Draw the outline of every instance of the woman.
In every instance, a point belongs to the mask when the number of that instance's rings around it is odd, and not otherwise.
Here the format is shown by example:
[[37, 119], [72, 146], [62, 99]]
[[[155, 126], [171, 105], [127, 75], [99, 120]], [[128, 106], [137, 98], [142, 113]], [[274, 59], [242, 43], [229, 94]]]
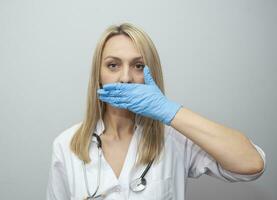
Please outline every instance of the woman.
[[67, 129], [56, 138], [53, 143], [53, 153], [47, 192], [47, 200], [90, 199], [160, 199], [185, 199], [186, 185], [188, 177], [196, 178], [205, 174], [230, 182], [254, 180], [261, 176], [265, 169], [265, 155], [261, 148], [254, 144], [243, 134], [238, 131], [213, 122], [195, 113], [178, 103], [171, 101], [165, 97], [161, 64], [155, 47], [148, 35], [141, 29], [129, 23], [124, 23], [119, 26], [110, 26], [103, 34], [95, 50], [88, 89], [87, 107], [85, 116], [83, 121]]

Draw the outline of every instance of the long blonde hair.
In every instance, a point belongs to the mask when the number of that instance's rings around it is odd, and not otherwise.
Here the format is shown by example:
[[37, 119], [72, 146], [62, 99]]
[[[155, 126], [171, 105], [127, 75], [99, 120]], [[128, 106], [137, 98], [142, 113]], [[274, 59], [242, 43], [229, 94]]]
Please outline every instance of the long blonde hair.
[[[100, 87], [100, 72], [101, 60], [104, 47], [107, 40], [113, 36], [123, 34], [129, 37], [133, 42], [135, 46], [141, 54], [144, 60], [144, 62], [150, 69], [153, 78], [160, 90], [164, 93], [164, 85], [161, 65], [158, 53], [150, 37], [140, 28], [129, 23], [121, 23], [123, 24], [109, 26], [104, 32], [100, 38], [94, 52], [91, 71], [87, 93], [87, 104], [85, 116], [80, 126], [73, 136], [70, 144], [70, 148], [78, 157], [80, 159], [87, 163], [91, 162], [89, 155], [89, 147], [93, 131], [95, 130], [98, 120], [103, 118], [105, 111], [105, 103], [101, 101], [97, 98], [97, 91]], [[157, 120], [146, 117], [140, 116], [140, 124], [143, 125], [141, 139], [138, 148], [138, 155], [137, 164], [147, 164], [153, 159], [156, 163], [159, 158], [164, 147], [164, 124]]]

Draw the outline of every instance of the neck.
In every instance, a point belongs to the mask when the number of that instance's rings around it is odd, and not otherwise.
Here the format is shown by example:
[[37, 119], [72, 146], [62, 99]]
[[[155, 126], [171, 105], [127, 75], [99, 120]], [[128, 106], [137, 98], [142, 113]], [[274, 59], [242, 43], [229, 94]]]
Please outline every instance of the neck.
[[124, 138], [133, 134], [133, 130], [135, 123], [135, 114], [129, 111], [130, 110], [116, 108], [111, 106], [107, 104], [106, 107], [106, 111], [104, 115], [105, 131], [104, 131], [106, 136], [112, 139], [116, 139], [116, 140]]

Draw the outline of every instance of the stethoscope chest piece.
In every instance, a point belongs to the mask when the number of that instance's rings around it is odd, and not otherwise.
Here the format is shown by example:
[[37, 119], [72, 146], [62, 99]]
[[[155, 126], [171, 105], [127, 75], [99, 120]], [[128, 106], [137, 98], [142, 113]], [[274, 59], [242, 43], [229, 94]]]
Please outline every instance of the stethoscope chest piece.
[[146, 187], [146, 179], [143, 177], [139, 177], [141, 178], [138, 178], [131, 182], [130, 187], [131, 190], [135, 192], [139, 192], [144, 190]]

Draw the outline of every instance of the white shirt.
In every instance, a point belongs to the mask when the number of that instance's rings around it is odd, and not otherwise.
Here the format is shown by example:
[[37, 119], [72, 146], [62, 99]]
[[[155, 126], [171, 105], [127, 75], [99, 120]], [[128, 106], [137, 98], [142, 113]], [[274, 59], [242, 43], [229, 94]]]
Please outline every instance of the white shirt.
[[[146, 189], [140, 192], [136, 193], [129, 189], [130, 182], [140, 176], [144, 170], [146, 166], [133, 167], [136, 160], [138, 142], [141, 134], [142, 126], [139, 125], [136, 118], [134, 135], [133, 134], [120, 176], [118, 179], [110, 166], [102, 155], [102, 162], [100, 184], [97, 195], [113, 186], [118, 186], [117, 190], [107, 196], [106, 200], [123, 200], [127, 199], [132, 200], [184, 200], [186, 197], [186, 188], [187, 178], [199, 178], [203, 173], [228, 182], [249, 181], [254, 180], [261, 176], [265, 169], [261, 172], [253, 175], [242, 175], [233, 173], [224, 169], [208, 154], [186, 137], [171, 126], [165, 125], [165, 144], [161, 159], [158, 164], [153, 163], [145, 177], [147, 181]], [[80, 200], [87, 196], [87, 192], [85, 184], [82, 162], [69, 148], [70, 140], [77, 129], [81, 124], [81, 122], [63, 131], [60, 135], [56, 137], [53, 143], [53, 151], [47, 190], [47, 200]], [[96, 144], [92, 143], [90, 150], [90, 154], [91, 162], [86, 165], [87, 175], [90, 194], [94, 193], [97, 186], [98, 160], [98, 150]], [[105, 127], [102, 119], [100, 119], [94, 132], [99, 135], [103, 133]], [[265, 154], [262, 149], [253, 143], [263, 159], [265, 165]]]

